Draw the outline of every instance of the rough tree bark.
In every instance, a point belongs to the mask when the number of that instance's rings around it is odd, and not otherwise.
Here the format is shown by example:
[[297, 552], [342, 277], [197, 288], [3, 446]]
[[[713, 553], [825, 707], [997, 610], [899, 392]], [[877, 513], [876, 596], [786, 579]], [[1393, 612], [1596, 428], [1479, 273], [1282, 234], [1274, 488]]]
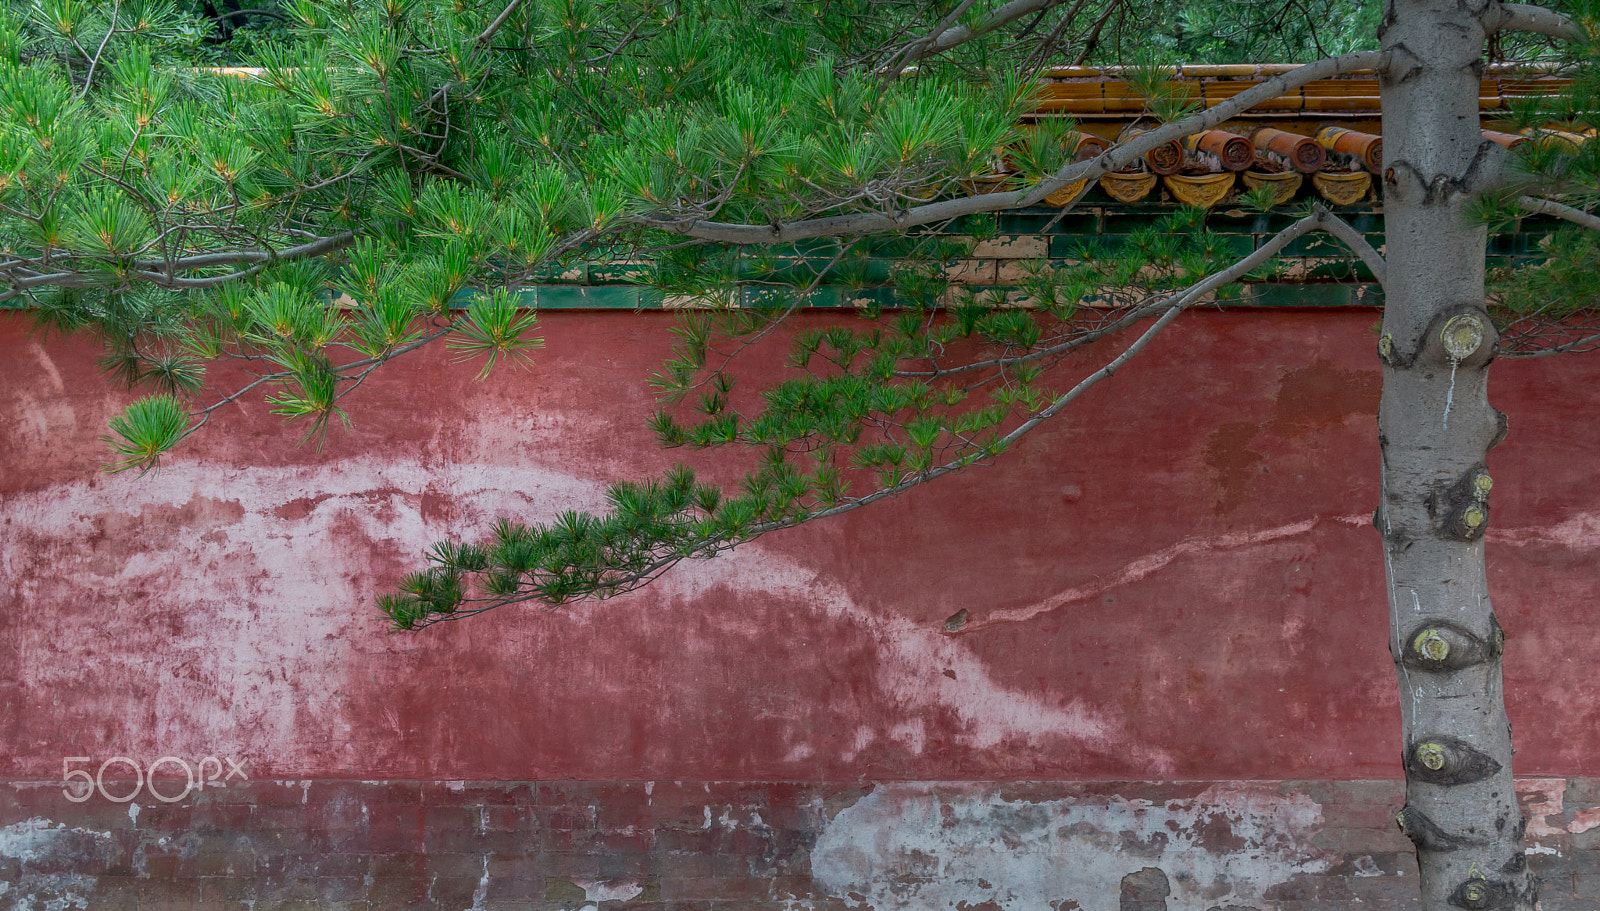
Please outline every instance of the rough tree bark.
[[1385, 57], [1381, 78], [1385, 147], [1384, 198], [1388, 270], [1379, 354], [1385, 366], [1379, 421], [1384, 489], [1374, 521], [1383, 537], [1391, 612], [1391, 643], [1400, 687], [1407, 800], [1398, 822], [1416, 846], [1426, 911], [1453, 909], [1534, 909], [1537, 895], [1523, 853], [1524, 823], [1513, 791], [1510, 726], [1504, 708], [1501, 661], [1503, 637], [1487, 592], [1483, 542], [1491, 483], [1485, 455], [1505, 433], [1505, 419], [1487, 401], [1487, 371], [1497, 340], [1485, 309], [1484, 273], [1486, 229], [1467, 220], [1464, 209], [1493, 179], [1500, 150], [1480, 134], [1478, 100], [1485, 36], [1484, 7], [1456, 0], [1388, 0], [1381, 36]]

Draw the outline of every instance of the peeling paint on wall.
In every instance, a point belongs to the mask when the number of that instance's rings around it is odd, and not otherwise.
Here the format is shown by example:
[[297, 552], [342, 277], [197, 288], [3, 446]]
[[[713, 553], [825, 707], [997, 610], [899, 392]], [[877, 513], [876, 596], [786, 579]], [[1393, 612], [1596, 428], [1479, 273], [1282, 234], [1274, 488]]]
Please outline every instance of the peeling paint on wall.
[[14, 882], [0, 881], [0, 909], [7, 911], [62, 911], [88, 908], [98, 877], [75, 871], [87, 867], [93, 867], [115, 851], [116, 846], [111, 833], [75, 828], [40, 817], [34, 817], [0, 828], [0, 860], [20, 861], [20, 877]]
[[637, 882], [624, 880], [612, 881], [598, 881], [575, 879], [574, 884], [584, 891], [586, 900], [592, 902], [627, 902], [639, 897], [645, 891], [643, 886]]
[[1526, 836], [1536, 845], [1530, 848], [1530, 853], [1540, 850], [1555, 851], [1537, 844], [1540, 840], [1567, 835], [1578, 835], [1600, 826], [1600, 807], [1568, 807], [1566, 803], [1567, 779], [1519, 779], [1515, 786], [1527, 823]]
[[[874, 785], [862, 782], [374, 782], [262, 779], [200, 794], [178, 805], [145, 805], [134, 828], [122, 803], [67, 803], [57, 783], [0, 787], [0, 911], [70, 911], [83, 908], [207, 908], [220, 895], [241, 895], [267, 906], [335, 907], [348, 903], [423, 911], [510, 907], [589, 908], [725, 905], [744, 911], [898, 911], [1341, 911], [1413, 907], [1417, 861], [1392, 818], [1404, 798], [1402, 782], [923, 782]], [[1546, 911], [1592, 911], [1600, 844], [1576, 834], [1576, 821], [1594, 812], [1600, 779], [1518, 781], [1519, 796], [1554, 830], [1530, 844], [1530, 868], [1543, 879]]]
[[1267, 890], [1300, 874], [1324, 872], [1331, 864], [1330, 855], [1310, 843], [1323, 824], [1321, 807], [1301, 792], [1282, 796], [1273, 782], [1218, 784], [1193, 797], [1157, 803], [1144, 799], [1036, 800], [1017, 793], [1027, 786], [931, 786], [913, 783], [884, 784], [841, 812], [825, 827], [812, 853], [813, 876], [831, 894], [877, 910], [985, 906], [999, 911], [1076, 906], [1085, 911], [1119, 911], [1118, 897], [1125, 877], [1147, 867], [1162, 870], [1169, 880], [1174, 908], [1187, 909], [1259, 901]]

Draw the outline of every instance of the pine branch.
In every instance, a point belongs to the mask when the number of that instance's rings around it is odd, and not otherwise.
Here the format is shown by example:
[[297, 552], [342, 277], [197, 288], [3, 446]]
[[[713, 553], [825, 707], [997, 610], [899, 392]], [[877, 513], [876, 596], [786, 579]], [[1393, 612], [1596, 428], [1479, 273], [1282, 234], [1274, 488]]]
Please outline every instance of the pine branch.
[[1385, 260], [1360, 232], [1343, 219], [1331, 212], [1324, 210], [1323, 229], [1343, 242], [1365, 262], [1380, 285], [1386, 281], [1387, 265]]
[[524, 0], [511, 0], [508, 4], [499, 14], [477, 37], [475, 41], [475, 49], [485, 46], [511, 15], [521, 4]]
[[[901, 48], [884, 67], [890, 79], [904, 74], [905, 69], [924, 57], [943, 49], [937, 43], [949, 33], [953, 42], [946, 47], [955, 47], [960, 41], [950, 27], [971, 8], [975, 0], [963, 0], [925, 36]], [[1017, 13], [1018, 18], [1035, 9], [1042, 9], [1059, 0], [1016, 0], [1007, 7], [1023, 6], [1030, 7]], [[955, 32], [965, 31], [969, 37], [975, 37], [971, 28], [963, 27]], [[996, 16], [1006, 11], [1004, 7]]]
[[1529, 214], [1552, 216], [1592, 230], [1600, 230], [1600, 216], [1547, 199], [1525, 196], [1518, 199], [1517, 204], [1520, 209]]
[[1488, 32], [1511, 31], [1523, 31], [1571, 41], [1582, 41], [1587, 36], [1574, 20], [1555, 10], [1535, 5], [1515, 3], [1491, 3], [1484, 11], [1482, 20]]
[[1046, 12], [1065, 0], [1013, 0], [993, 12], [987, 19], [975, 26], [952, 26], [953, 21], [971, 4], [963, 4], [927, 35], [902, 49], [903, 58], [897, 65], [900, 71], [927, 57], [941, 53], [986, 35], [1031, 14]]
[[[970, 443], [957, 458], [921, 471], [912, 472], [870, 494], [830, 506], [790, 512], [788, 506], [777, 506], [778, 518], [762, 517], [773, 506], [754, 507], [746, 523], [728, 525], [709, 507], [683, 493], [692, 482], [685, 468], [662, 484], [619, 486], [612, 495], [613, 504], [632, 503], [626, 518], [644, 526], [616, 525], [618, 512], [606, 517], [572, 513], [547, 526], [530, 529], [504, 522], [497, 531], [498, 547], [441, 543], [432, 550], [433, 569], [412, 576], [402, 586], [402, 593], [381, 598], [379, 603], [399, 628], [410, 630], [479, 614], [506, 605], [534, 601], [559, 604], [576, 600], [613, 597], [648, 584], [683, 559], [710, 557], [771, 532], [858, 509], [979, 463], [1009, 447], [1126, 365], [1182, 312], [1222, 286], [1239, 279], [1278, 254], [1294, 239], [1328, 226], [1331, 214], [1320, 206], [1235, 263], [1196, 282], [1141, 312], [1160, 317], [1112, 360], [1057, 397], [1005, 435], [982, 445]], [[467, 597], [466, 588], [473, 581], [480, 583], [481, 597]], [[504, 541], [521, 542], [520, 555]], [[675, 499], [662, 491], [680, 491]]]
[[1600, 331], [1580, 335], [1567, 341], [1550, 344], [1531, 350], [1512, 349], [1498, 352], [1498, 356], [1506, 358], [1529, 359], [1547, 357], [1561, 354], [1580, 353], [1588, 353], [1600, 349]]
[[95, 74], [111, 38], [117, 31], [117, 21], [120, 10], [121, 0], [114, 1], [107, 30], [98, 47], [91, 61], [85, 76], [84, 84], [79, 94], [80, 99], [85, 97], [90, 90]]
[[1054, 175], [1027, 189], [969, 196], [921, 205], [894, 214], [864, 213], [830, 216], [772, 225], [722, 223], [660, 215], [639, 217], [633, 220], [638, 225], [700, 239], [734, 244], [783, 243], [820, 237], [902, 231], [911, 227], [982, 213], [1029, 206], [1075, 181], [1094, 179], [1131, 164], [1148, 151], [1176, 139], [1211, 128], [1240, 113], [1315, 80], [1379, 66], [1383, 55], [1377, 51], [1365, 51], [1333, 57], [1300, 67], [1267, 80], [1200, 113], [1150, 131], [1086, 161], [1069, 164]]
[[1096, 329], [1076, 335], [1066, 341], [1023, 354], [978, 361], [951, 367], [922, 371], [896, 370], [895, 377], [937, 379], [984, 370], [1002, 369], [1019, 365], [1058, 358], [1101, 339], [1115, 334], [1144, 319], [1163, 313], [1169, 306], [1167, 300], [1158, 301], [1131, 309]]
[[[227, 251], [194, 255], [164, 260], [137, 260], [132, 263], [131, 274], [155, 286], [170, 289], [193, 289], [213, 287], [256, 274], [269, 265], [329, 254], [345, 248], [354, 242], [355, 234], [347, 231], [280, 250], [262, 249]], [[18, 259], [0, 266], [4, 279], [11, 287], [0, 294], [0, 301], [16, 297], [20, 292], [46, 286], [81, 288], [102, 287], [107, 284], [106, 279], [95, 273], [75, 271], [35, 272], [28, 261]], [[172, 272], [252, 263], [250, 268], [225, 275], [200, 278], [175, 277]]]

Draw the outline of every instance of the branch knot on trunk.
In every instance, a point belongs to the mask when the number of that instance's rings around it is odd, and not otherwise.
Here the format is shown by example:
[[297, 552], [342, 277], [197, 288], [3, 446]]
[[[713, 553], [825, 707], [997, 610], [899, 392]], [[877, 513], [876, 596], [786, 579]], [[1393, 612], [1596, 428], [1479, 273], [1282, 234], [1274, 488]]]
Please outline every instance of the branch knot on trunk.
[[1386, 197], [1421, 193], [1417, 201], [1421, 206], [1446, 205], [1457, 197], [1472, 197], [1478, 193], [1478, 180], [1481, 176], [1498, 174], [1502, 170], [1499, 166], [1506, 153], [1498, 144], [1484, 139], [1477, 146], [1473, 157], [1459, 177], [1448, 173], [1434, 173], [1430, 178], [1408, 160], [1396, 160], [1386, 166], [1382, 175]]
[[1497, 775], [1503, 767], [1493, 757], [1458, 738], [1442, 735], [1418, 739], [1405, 755], [1405, 767], [1410, 779], [1430, 784], [1450, 786], [1474, 783]]
[[1408, 369], [1420, 360], [1434, 366], [1472, 369], [1487, 365], [1497, 352], [1499, 336], [1481, 303], [1461, 303], [1446, 309], [1436, 316], [1418, 338], [1406, 346], [1390, 332], [1382, 333], [1377, 344], [1378, 357], [1387, 366], [1400, 369]]
[[1500, 658], [1503, 648], [1503, 634], [1497, 622], [1491, 617], [1492, 630], [1487, 638], [1479, 636], [1460, 624], [1450, 621], [1438, 621], [1426, 623], [1413, 630], [1407, 637], [1401, 660], [1410, 668], [1430, 672], [1449, 672], [1459, 670]]
[[1486, 531], [1489, 514], [1488, 497], [1493, 485], [1493, 480], [1486, 468], [1480, 463], [1470, 469], [1455, 481], [1435, 489], [1427, 498], [1426, 505], [1429, 515], [1435, 520], [1438, 533], [1448, 538], [1465, 541], [1478, 540]]
[[1396, 815], [1396, 821], [1404, 835], [1413, 842], [1419, 852], [1449, 853], [1463, 848], [1482, 846], [1488, 843], [1485, 839], [1472, 839], [1454, 835], [1445, 831], [1421, 810], [1408, 804]]
[[1507, 911], [1516, 907], [1518, 897], [1517, 890], [1509, 883], [1478, 877], [1473, 877], [1460, 884], [1449, 897], [1450, 904], [1471, 911]]

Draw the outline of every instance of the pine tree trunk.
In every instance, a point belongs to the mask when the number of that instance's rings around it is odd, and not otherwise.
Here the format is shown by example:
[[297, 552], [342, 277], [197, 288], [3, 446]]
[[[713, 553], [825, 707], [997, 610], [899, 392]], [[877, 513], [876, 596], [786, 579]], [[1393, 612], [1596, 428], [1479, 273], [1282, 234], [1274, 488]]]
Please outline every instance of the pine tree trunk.
[[1386, 254], [1385, 319], [1378, 350], [1386, 367], [1379, 419], [1383, 460], [1382, 501], [1374, 520], [1384, 540], [1391, 614], [1391, 639], [1401, 698], [1407, 800], [1398, 822], [1416, 846], [1426, 911], [1453, 909], [1533, 909], [1537, 899], [1523, 853], [1523, 823], [1513, 789], [1510, 726], [1504, 709], [1501, 664], [1503, 638], [1488, 596], [1483, 544], [1491, 482], [1484, 456], [1504, 433], [1504, 418], [1487, 402], [1487, 367], [1497, 340], [1484, 308], [1485, 229], [1465, 218], [1467, 205], [1493, 176], [1499, 150], [1480, 136], [1478, 100], [1485, 33], [1477, 13], [1454, 0], [1389, 0], [1381, 37], [1386, 54], [1382, 80]]

